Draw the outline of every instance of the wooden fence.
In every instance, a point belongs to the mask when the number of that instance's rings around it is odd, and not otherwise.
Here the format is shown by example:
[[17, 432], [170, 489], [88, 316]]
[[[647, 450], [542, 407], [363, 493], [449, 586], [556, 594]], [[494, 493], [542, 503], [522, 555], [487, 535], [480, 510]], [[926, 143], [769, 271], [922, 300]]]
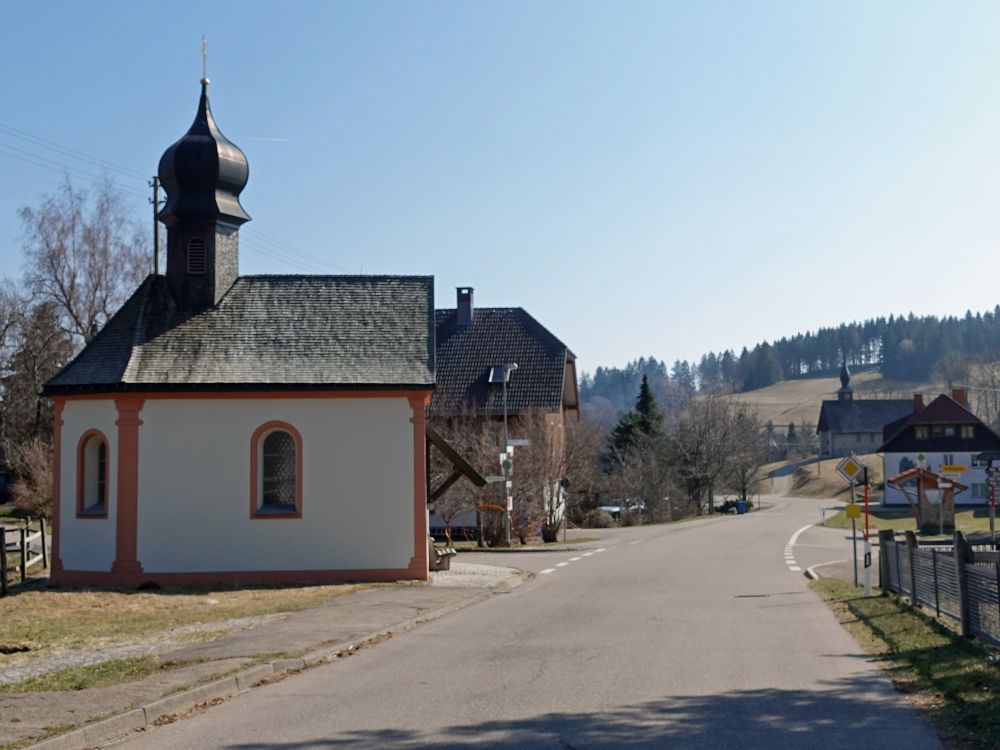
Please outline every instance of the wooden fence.
[[[45, 518], [39, 518], [39, 531], [31, 532], [30, 523], [26, 518], [23, 526], [16, 527], [0, 526], [0, 596], [7, 596], [10, 576], [19, 573], [21, 583], [26, 581], [28, 570], [39, 564], [44, 568], [48, 568], [48, 553], [45, 537]], [[15, 564], [10, 565], [10, 558], [15, 558]], [[37, 550], [32, 547], [37, 542]]]

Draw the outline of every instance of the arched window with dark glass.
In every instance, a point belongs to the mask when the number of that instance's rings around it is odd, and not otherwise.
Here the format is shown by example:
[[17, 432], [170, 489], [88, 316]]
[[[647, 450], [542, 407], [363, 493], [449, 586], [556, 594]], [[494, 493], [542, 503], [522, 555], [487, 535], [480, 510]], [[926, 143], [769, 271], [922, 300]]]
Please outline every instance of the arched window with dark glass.
[[105, 518], [108, 512], [109, 472], [109, 451], [107, 439], [99, 430], [90, 430], [81, 437], [77, 454], [77, 514], [82, 517]]
[[285, 423], [273, 422], [265, 425], [258, 429], [252, 440], [252, 464], [254, 468], [254, 483], [251, 513], [253, 517], [299, 517], [301, 513], [301, 474], [302, 470], [301, 437], [295, 428]]

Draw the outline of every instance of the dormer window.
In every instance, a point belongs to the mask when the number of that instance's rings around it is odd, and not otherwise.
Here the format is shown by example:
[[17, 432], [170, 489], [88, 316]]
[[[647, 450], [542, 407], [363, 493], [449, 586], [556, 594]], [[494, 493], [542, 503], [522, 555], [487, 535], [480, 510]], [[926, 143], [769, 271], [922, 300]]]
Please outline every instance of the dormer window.
[[207, 254], [205, 242], [202, 238], [193, 238], [188, 242], [187, 251], [187, 274], [205, 274], [207, 271]]
[[944, 432], [944, 436], [952, 438], [955, 437], [956, 432], [955, 430], [955, 426], [949, 425], [943, 428]]
[[942, 437], [944, 433], [942, 425], [933, 425], [931, 429], [931, 436], [937, 438]]
[[973, 439], [974, 435], [974, 425], [960, 425], [960, 437], [963, 439]]
[[916, 426], [914, 429], [915, 438], [918, 440], [926, 440], [928, 437], [928, 428], [925, 426]]

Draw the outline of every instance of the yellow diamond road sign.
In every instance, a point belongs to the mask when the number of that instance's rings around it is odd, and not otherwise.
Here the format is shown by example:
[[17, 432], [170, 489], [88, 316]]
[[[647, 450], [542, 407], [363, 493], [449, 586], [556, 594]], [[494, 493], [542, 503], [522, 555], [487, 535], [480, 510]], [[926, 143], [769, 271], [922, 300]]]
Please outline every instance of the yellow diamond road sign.
[[857, 458], [852, 455], [846, 457], [837, 465], [836, 470], [844, 479], [850, 483], [856, 482], [863, 472], [865, 467]]

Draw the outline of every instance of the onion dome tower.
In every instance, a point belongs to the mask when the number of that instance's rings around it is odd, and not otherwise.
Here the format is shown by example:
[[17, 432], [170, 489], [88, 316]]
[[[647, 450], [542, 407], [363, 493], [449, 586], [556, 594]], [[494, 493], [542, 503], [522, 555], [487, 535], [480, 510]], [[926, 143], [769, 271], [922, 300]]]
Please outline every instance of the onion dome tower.
[[214, 306], [238, 278], [238, 230], [250, 217], [239, 203], [239, 195], [248, 181], [248, 163], [244, 153], [221, 133], [212, 115], [207, 94], [208, 79], [203, 77], [201, 95], [195, 120], [185, 135], [165, 151], [159, 162], [158, 175], [168, 197], [157, 217], [167, 226], [167, 280], [180, 307], [198, 309]]

